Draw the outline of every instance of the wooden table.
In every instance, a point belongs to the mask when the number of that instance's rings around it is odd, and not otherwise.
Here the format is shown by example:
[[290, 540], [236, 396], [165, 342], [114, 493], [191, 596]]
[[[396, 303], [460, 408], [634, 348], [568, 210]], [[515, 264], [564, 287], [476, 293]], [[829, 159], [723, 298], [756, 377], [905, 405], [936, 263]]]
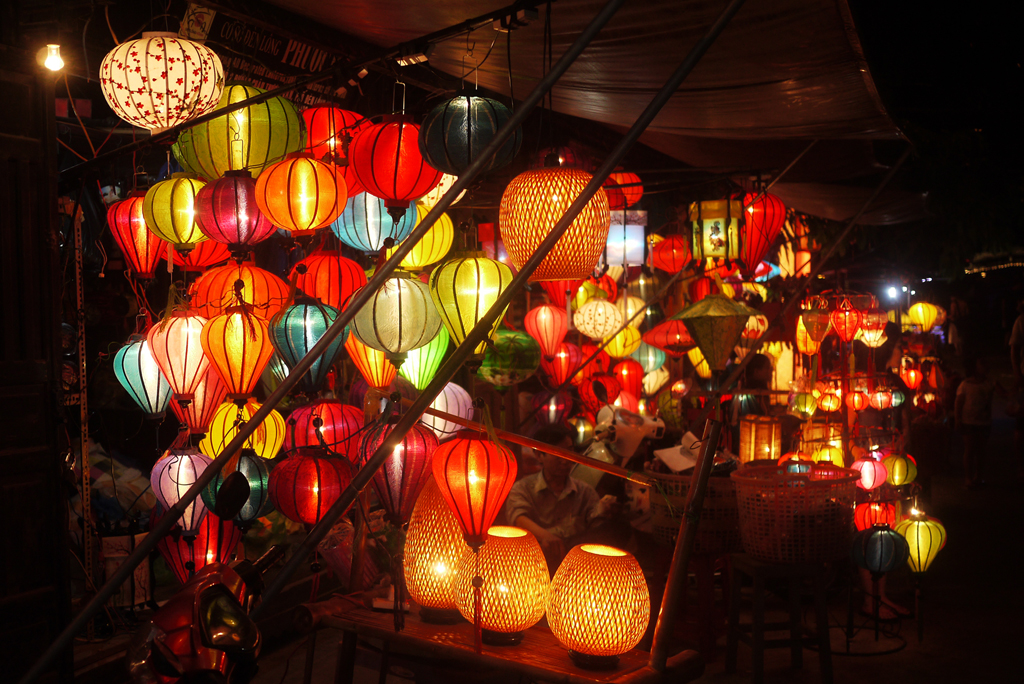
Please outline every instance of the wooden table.
[[352, 684], [357, 644], [359, 636], [383, 640], [386, 646], [429, 655], [434, 657], [457, 660], [480, 667], [512, 671], [544, 681], [560, 684], [640, 684], [656, 681], [665, 675], [675, 684], [691, 681], [703, 674], [704, 662], [696, 651], [684, 651], [669, 659], [664, 672], [656, 672], [648, 666], [649, 653], [634, 650], [620, 656], [619, 666], [616, 670], [596, 671], [579, 668], [570, 660], [567, 650], [560, 645], [547, 627], [535, 626], [525, 632], [522, 642], [515, 646], [491, 646], [484, 643], [481, 654], [475, 653], [473, 626], [467, 622], [451, 625], [423, 624], [415, 610], [406, 617], [404, 631], [395, 633], [392, 613], [358, 608], [341, 614], [324, 617], [320, 625], [342, 630], [344, 634], [339, 646], [336, 684]]

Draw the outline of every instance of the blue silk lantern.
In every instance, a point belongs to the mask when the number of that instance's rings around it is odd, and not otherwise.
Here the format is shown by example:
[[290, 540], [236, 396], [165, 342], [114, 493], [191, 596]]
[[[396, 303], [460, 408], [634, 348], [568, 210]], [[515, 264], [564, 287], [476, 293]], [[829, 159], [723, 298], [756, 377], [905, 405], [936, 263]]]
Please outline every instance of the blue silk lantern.
[[384, 200], [365, 192], [349, 199], [345, 209], [331, 225], [331, 230], [340, 241], [350, 247], [364, 252], [373, 253], [383, 249], [385, 239], [391, 236], [396, 244], [409, 235], [417, 224], [418, 216], [415, 204], [411, 204], [397, 222], [388, 212]]
[[878, 523], [867, 529], [857, 532], [854, 536], [852, 554], [854, 562], [857, 566], [867, 570], [876, 578], [900, 566], [907, 561], [909, 554], [909, 547], [906, 539], [894, 530], [886, 523]]
[[132, 335], [128, 344], [120, 349], [114, 357], [114, 372], [117, 379], [138, 406], [151, 418], [162, 418], [170, 400], [172, 392], [170, 386], [164, 377], [143, 335]]
[[[225, 480], [239, 472], [244, 479], [229, 483], [229, 488], [236, 488], [242, 482], [241, 490], [249, 492], [237, 514], [231, 519], [241, 528], [247, 528], [258, 518], [264, 516], [273, 509], [269, 497], [269, 470], [266, 460], [245, 448], [238, 453], [236, 467], [233, 471], [230, 464], [217, 474], [201, 494], [203, 500], [211, 511], [217, 512], [217, 499]], [[231, 493], [240, 497], [237, 491]]]
[[646, 375], [662, 367], [666, 361], [667, 357], [666, 353], [660, 349], [644, 342], [642, 342], [639, 348], [634, 352], [630, 356], [641, 364]]
[[[294, 367], [307, 352], [312, 349], [341, 313], [333, 307], [320, 304], [311, 298], [299, 297], [294, 305], [276, 314], [271, 321], [269, 326], [271, 342], [283, 362], [289, 369]], [[312, 393], [319, 391], [331, 366], [342, 351], [348, 332], [347, 328], [312, 365], [298, 385], [302, 392]]]
[[[511, 113], [505, 105], [493, 99], [465, 94], [457, 96], [438, 105], [426, 115], [420, 128], [419, 145], [422, 155], [434, 168], [456, 176], [460, 175], [473, 163], [492, 140], [498, 131], [511, 117]], [[517, 129], [481, 171], [485, 172], [508, 165], [521, 148], [522, 130]]]

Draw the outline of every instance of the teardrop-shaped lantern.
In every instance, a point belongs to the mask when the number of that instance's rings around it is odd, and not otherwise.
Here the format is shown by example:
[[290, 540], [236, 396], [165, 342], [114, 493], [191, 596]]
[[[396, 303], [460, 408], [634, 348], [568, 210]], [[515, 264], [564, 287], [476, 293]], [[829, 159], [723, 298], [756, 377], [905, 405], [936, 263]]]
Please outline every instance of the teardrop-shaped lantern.
[[524, 328], [531, 337], [538, 342], [545, 357], [551, 360], [558, 351], [568, 331], [568, 320], [564, 305], [558, 306], [550, 304], [542, 304], [530, 310], [524, 318]]
[[539, 283], [544, 290], [551, 304], [563, 309], [566, 309], [567, 301], [572, 302], [583, 281], [581, 280], [552, 280]]
[[292, 521], [314, 526], [338, 499], [351, 482], [352, 477], [350, 464], [345, 460], [327, 457], [326, 450], [303, 447], [275, 466], [270, 475], [269, 490], [271, 500], [278, 511]]
[[143, 212], [147, 226], [157, 237], [173, 245], [178, 252], [187, 253], [198, 243], [207, 240], [206, 235], [200, 230], [197, 220], [197, 196], [206, 183], [196, 177], [181, 173], [174, 173], [170, 179], [155, 183], [146, 193], [143, 205]]
[[605, 299], [591, 299], [576, 311], [573, 316], [574, 325], [581, 333], [592, 339], [603, 339], [614, 334], [622, 328], [624, 321], [621, 311], [611, 302]]
[[930, 332], [935, 325], [938, 318], [939, 308], [927, 302], [917, 302], [909, 307], [907, 314], [907, 319], [923, 333]]
[[[316, 345], [340, 314], [338, 310], [328, 306], [320, 304], [309, 298], [297, 298], [296, 303], [274, 316], [269, 325], [270, 340], [274, 348], [288, 367], [292, 368]], [[348, 336], [348, 329], [334, 339], [325, 351], [310, 367], [297, 385], [302, 391], [310, 393], [319, 391], [332, 365], [339, 356]]]
[[747, 193], [742, 200], [746, 218], [740, 248], [739, 259], [743, 275], [747, 278], [753, 277], [755, 271], [781, 232], [786, 216], [786, 208], [779, 198], [769, 193]]
[[[511, 113], [506, 106], [494, 99], [467, 94], [461, 94], [436, 106], [425, 116], [419, 132], [419, 150], [432, 167], [456, 176], [463, 173], [481, 154], [511, 117]], [[511, 162], [519, 150], [522, 140], [522, 131], [518, 127], [480, 171], [484, 173], [504, 166]]]
[[225, 400], [227, 393], [227, 389], [216, 370], [208, 366], [206, 371], [202, 375], [194, 391], [192, 401], [179, 401], [176, 394], [171, 406], [181, 423], [187, 426], [191, 435], [205, 434], [209, 428], [216, 410]]
[[445, 326], [439, 326], [437, 333], [431, 341], [425, 345], [409, 352], [405, 361], [398, 370], [400, 375], [410, 381], [417, 390], [423, 391], [433, 378], [444, 359], [449, 347], [450, 337]]
[[196, 207], [198, 226], [209, 239], [225, 244], [236, 257], [245, 258], [255, 245], [274, 234], [276, 227], [261, 211], [257, 203], [256, 182], [248, 171], [228, 171], [223, 177], [204, 186], [197, 194]]
[[304, 258], [293, 267], [289, 278], [294, 279], [298, 290], [328, 306], [342, 311], [350, 296], [367, 282], [366, 273], [356, 262], [342, 256], [336, 251], [317, 251]]
[[455, 438], [439, 446], [434, 453], [432, 471], [442, 495], [458, 521], [465, 540], [472, 547], [478, 549], [486, 542], [486, 531], [492, 524], [514, 483], [517, 471], [516, 459], [509, 448], [491, 442], [484, 434], [470, 431], [461, 431]]
[[531, 401], [534, 416], [541, 425], [563, 425], [571, 414], [573, 407], [573, 399], [569, 393], [564, 391], [557, 392], [539, 392], [534, 395]]
[[127, 344], [118, 351], [114, 359], [114, 372], [117, 379], [137, 405], [151, 418], [161, 418], [164, 414], [171, 397], [171, 388], [164, 377], [143, 335], [133, 335]]
[[426, 345], [435, 337], [441, 326], [441, 320], [426, 283], [411, 277], [407, 272], [396, 271], [373, 294], [352, 319], [351, 326], [353, 334], [366, 345], [384, 352], [395, 365], [401, 365], [409, 351]]
[[343, 178], [336, 174], [332, 166], [316, 160], [306, 153], [296, 153], [283, 160], [267, 167], [260, 175], [256, 183], [256, 201], [260, 210], [273, 224], [294, 236], [309, 235], [330, 224], [338, 217], [347, 202], [348, 192]]
[[615, 304], [622, 315], [624, 323], [637, 328], [641, 327], [646, 317], [646, 302], [641, 298], [627, 294], [623, 294], [616, 300]]
[[552, 387], [558, 387], [565, 383], [568, 378], [573, 375], [583, 360], [583, 354], [579, 347], [570, 343], [563, 342], [556, 353], [552, 357], [550, 361], [546, 359], [542, 360], [541, 365], [543, 370], [550, 378]]
[[645, 373], [650, 373], [664, 365], [667, 359], [666, 353], [660, 349], [647, 343], [642, 341], [640, 346], [636, 351], [631, 354], [631, 357], [640, 363]]
[[844, 298], [835, 309], [831, 312], [829, 317], [832, 325], [840, 339], [848, 343], [854, 339], [860, 327], [860, 311], [853, 306], [849, 298]]
[[680, 235], [670, 235], [660, 242], [652, 249], [651, 262], [654, 267], [671, 274], [677, 273], [690, 263], [692, 259], [689, 240]]
[[147, 227], [143, 210], [145, 193], [133, 192], [125, 200], [113, 203], [107, 211], [107, 220], [109, 228], [131, 271], [138, 279], [147, 280], [153, 279], [156, 266], [160, 259], [166, 252], [166, 243]]
[[248, 493], [237, 512], [231, 519], [242, 527], [247, 528], [258, 518], [265, 516], [272, 510], [269, 494], [269, 478], [270, 470], [264, 459], [254, 456], [251, 452], [241, 450], [234, 461], [225, 466], [204, 489], [201, 495], [211, 514], [218, 509], [217, 504], [221, 488], [228, 477], [234, 473], [242, 473]]
[[386, 357], [385, 353], [364, 344], [353, 335], [349, 335], [344, 346], [351, 359], [369, 386], [379, 389], [385, 389], [389, 387], [396, 376], [397, 371], [395, 367]]
[[190, 305], [206, 318], [224, 314], [229, 307], [244, 303], [248, 310], [267, 320], [284, 308], [290, 296], [290, 286], [284, 280], [264, 269], [248, 264], [229, 263], [206, 271], [188, 288], [191, 295]]
[[906, 562], [909, 555], [909, 548], [906, 540], [886, 523], [880, 523], [856, 533], [853, 540], [852, 558], [857, 566], [867, 570], [876, 578], [899, 567]]
[[410, 205], [396, 217], [389, 215], [383, 199], [367, 193], [363, 193], [352, 198], [338, 217], [331, 225], [331, 230], [342, 243], [357, 250], [369, 253], [375, 253], [384, 248], [386, 239], [391, 238], [396, 244], [404, 239], [412, 232], [418, 221], [418, 215], [415, 207]]
[[[153, 491], [164, 510], [169, 511], [198, 479], [212, 461], [209, 457], [194, 449], [174, 449], [167, 452], [154, 465], [151, 471], [151, 484]], [[177, 522], [185, 536], [195, 536], [207, 510], [203, 500], [197, 497], [192, 503], [188, 504]]]
[[421, 154], [418, 141], [420, 129], [407, 115], [386, 115], [381, 123], [368, 126], [359, 132], [351, 142], [349, 158], [359, 180], [369, 194], [383, 199], [389, 211], [394, 210], [396, 218], [416, 199], [424, 195], [436, 186], [441, 178], [441, 172], [428, 164]]
[[628, 392], [634, 397], [640, 397], [643, 392], [643, 378], [645, 374], [643, 368], [640, 363], [631, 358], [625, 358], [615, 365], [613, 372], [620, 385], [623, 390]]
[[364, 423], [364, 413], [357, 407], [344, 404], [335, 399], [323, 399], [299, 407], [293, 410], [286, 420], [287, 429], [285, 440], [285, 449], [290, 452], [303, 447], [322, 447], [333, 453], [345, 456], [354, 464], [358, 463], [361, 433]]
[[[580, 169], [560, 168], [545, 168], [525, 172], [513, 179], [506, 188], [501, 199], [499, 217], [500, 231], [513, 264], [520, 270], [593, 177]], [[604, 191], [599, 188], [531, 276], [530, 281], [537, 281], [587, 278], [593, 270], [606, 245], [610, 223], [608, 200]]]
[[494, 339], [494, 346], [486, 350], [481, 367], [476, 371], [479, 378], [493, 385], [501, 391], [528, 378], [536, 372], [542, 360], [540, 345], [534, 338], [524, 332], [499, 328]]
[[[454, 224], [445, 212], [441, 215], [401, 261], [400, 267], [413, 271], [419, 271], [431, 264], [438, 262], [447, 255], [454, 241], [455, 233]], [[424, 204], [416, 203], [417, 225], [425, 218], [429, 210]], [[391, 257], [398, 245], [386, 252], [387, 259]]]
[[[218, 456], [228, 444], [238, 433], [246, 423], [250, 422], [257, 411], [261, 408], [261, 404], [250, 398], [240, 406], [233, 402], [226, 402], [220, 405], [215, 412], [210, 427], [200, 445], [201, 451], [214, 457]], [[258, 457], [269, 460], [276, 457], [284, 442], [286, 427], [284, 419], [276, 410], [272, 410], [245, 442], [242, 448], [250, 450]]]
[[[465, 257], [450, 260], [433, 270], [430, 277], [430, 292], [441, 318], [451, 337], [457, 345], [462, 343], [499, 297], [503, 290], [511, 284], [512, 278], [511, 270], [501, 262], [483, 257]], [[503, 310], [495, 319], [489, 334], [492, 339], [498, 326], [504, 315]], [[474, 354], [482, 354], [487, 346], [482, 342], [475, 347]]]
[[171, 312], [167, 317], [153, 326], [147, 334], [147, 342], [154, 357], [177, 400], [191, 401], [195, 399], [195, 392], [204, 374], [210, 366], [210, 361], [204, 353], [201, 338], [206, 319], [193, 313], [179, 312]]
[[[416, 501], [430, 477], [433, 454], [438, 446], [438, 440], [432, 430], [414, 424], [377, 470], [371, 482], [390, 522], [399, 528], [409, 521]], [[361, 463], [366, 464], [394, 428], [391, 424], [383, 424], [368, 432], [362, 441], [361, 450]]]
[[913, 512], [910, 517], [896, 524], [895, 530], [907, 540], [909, 553], [908, 564], [912, 572], [919, 573], [927, 571], [938, 553], [945, 546], [946, 536], [946, 530], [940, 522], [919, 512]]
[[274, 350], [266, 321], [250, 312], [244, 306], [228, 307], [224, 314], [211, 318], [203, 328], [201, 339], [202, 347], [212, 366], [216, 369], [228, 390], [228, 399], [241, 400], [253, 395], [256, 385]]
[[620, 384], [615, 376], [610, 374], [596, 374], [579, 385], [579, 391], [580, 397], [587, 409], [594, 413], [598, 412], [603, 407], [614, 403], [622, 389]]
[[[469, 420], [473, 418], [473, 400], [465, 389], [452, 382], [448, 382], [430, 405], [431, 409]], [[444, 418], [424, 413], [420, 422], [431, 429], [442, 442], [452, 438], [463, 429], [463, 427]]]
[[812, 339], [806, 327], [804, 315], [799, 315], [797, 319], [796, 333], [795, 337], [797, 348], [800, 353], [810, 355], [817, 354], [820, 349], [821, 343]]

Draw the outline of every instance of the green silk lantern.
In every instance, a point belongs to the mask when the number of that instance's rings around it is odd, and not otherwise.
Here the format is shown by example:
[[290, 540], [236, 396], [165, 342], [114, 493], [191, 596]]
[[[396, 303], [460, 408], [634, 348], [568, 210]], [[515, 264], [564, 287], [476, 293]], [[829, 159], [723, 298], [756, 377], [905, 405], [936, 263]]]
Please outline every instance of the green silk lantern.
[[249, 493], [241, 507], [231, 520], [244, 529], [249, 527], [258, 518], [267, 515], [273, 508], [269, 498], [269, 468], [265, 460], [257, 456], [250, 451], [242, 449], [235, 458], [234, 468], [230, 462], [222, 471], [220, 471], [201, 493], [202, 498], [211, 511], [218, 513], [218, 496], [225, 480], [236, 473], [241, 473]]
[[450, 336], [445, 326], [440, 326], [434, 338], [425, 345], [409, 352], [405, 361], [398, 370], [398, 373], [410, 381], [417, 390], [423, 391], [433, 378], [441, 364], [449, 348]]
[[143, 214], [146, 225], [156, 236], [172, 244], [179, 253], [187, 253], [193, 249], [196, 244], [207, 240], [207, 236], [202, 232], [196, 219], [197, 197], [200, 190], [206, 186], [205, 182], [188, 174], [174, 173], [170, 179], [156, 183], [146, 193], [143, 204]]
[[683, 321], [712, 371], [721, 371], [725, 369], [727, 362], [751, 315], [756, 315], [756, 311], [724, 295], [709, 295], [687, 307], [673, 318]]
[[665, 352], [645, 342], [641, 342], [639, 348], [631, 354], [631, 357], [639, 362], [643, 368], [645, 373], [650, 373], [660, 368], [665, 364], [667, 357]]
[[477, 372], [479, 378], [502, 390], [525, 380], [534, 374], [540, 366], [542, 354], [539, 343], [531, 336], [524, 332], [499, 328], [496, 333], [493, 347], [487, 349], [482, 364]]
[[[337, 318], [339, 314], [339, 310], [319, 303], [309, 297], [299, 297], [294, 305], [276, 314], [269, 325], [271, 342], [286, 366], [291, 369], [320, 339]], [[319, 390], [330, 368], [341, 352], [348, 334], [347, 330], [334, 340], [321, 357], [315, 361], [297, 386], [306, 392], [315, 392]]]
[[[497, 300], [503, 290], [509, 286], [513, 277], [509, 267], [498, 261], [479, 256], [468, 256], [447, 261], [431, 273], [429, 286], [432, 298], [444, 324], [456, 344], [461, 344], [475, 326]], [[504, 315], [504, 310], [496, 318], [490, 330], [490, 337], [494, 337], [497, 328]], [[487, 344], [480, 342], [473, 352], [479, 356], [484, 353]]]

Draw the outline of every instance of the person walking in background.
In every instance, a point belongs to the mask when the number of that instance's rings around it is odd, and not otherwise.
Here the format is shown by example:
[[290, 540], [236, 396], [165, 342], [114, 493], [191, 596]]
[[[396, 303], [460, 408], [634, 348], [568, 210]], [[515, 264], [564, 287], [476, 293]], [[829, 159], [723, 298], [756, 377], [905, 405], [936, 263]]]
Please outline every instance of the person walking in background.
[[956, 426], [963, 436], [964, 446], [963, 460], [966, 486], [970, 489], [975, 489], [984, 485], [983, 475], [985, 454], [991, 430], [993, 397], [998, 392], [1002, 397], [1005, 393], [1001, 386], [987, 376], [987, 372], [984, 362], [979, 358], [969, 358], [965, 360], [965, 378], [957, 388], [955, 404], [955, 418]]

